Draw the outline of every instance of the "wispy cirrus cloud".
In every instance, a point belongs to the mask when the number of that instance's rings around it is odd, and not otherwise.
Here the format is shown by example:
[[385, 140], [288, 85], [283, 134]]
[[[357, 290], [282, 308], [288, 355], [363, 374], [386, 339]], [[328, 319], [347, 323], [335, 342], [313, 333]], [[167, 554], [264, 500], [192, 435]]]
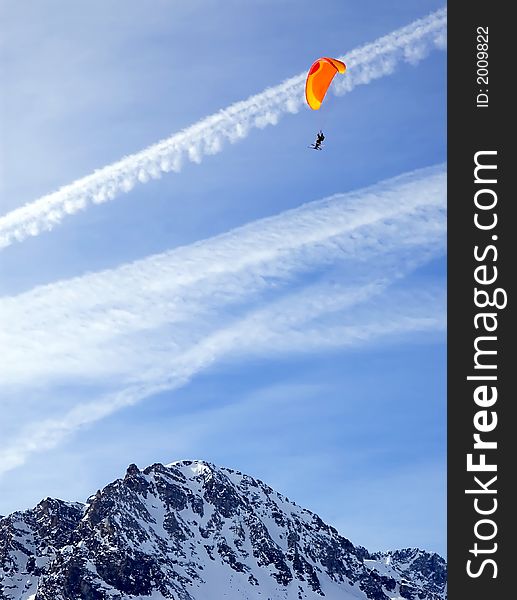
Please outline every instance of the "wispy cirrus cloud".
[[[109, 416], [119, 410], [135, 404], [158, 393], [175, 390], [186, 384], [198, 373], [225, 359], [241, 359], [252, 356], [268, 356], [362, 345], [387, 337], [443, 330], [445, 326], [444, 295], [440, 290], [427, 289], [415, 294], [392, 294], [388, 303], [383, 297], [371, 302], [371, 295], [386, 285], [386, 280], [361, 288], [341, 289], [320, 284], [309, 291], [297, 292], [277, 303], [249, 314], [228, 326], [216, 330], [196, 343], [177, 352], [164, 348], [157, 352], [145, 348], [153, 362], [139, 373], [138, 380], [118, 391], [105, 394], [93, 401], [80, 403], [58, 416], [39, 420], [26, 426], [0, 450], [0, 475], [21, 465], [34, 453], [54, 448], [77, 430]], [[347, 316], [343, 311], [352, 308], [357, 302], [369, 302], [368, 311], [360, 317], [353, 312]], [[329, 314], [336, 316], [345, 324], [336, 325], [335, 320], [328, 321]]]
[[[302, 73], [243, 101], [229, 106], [160, 142], [103, 168], [60, 189], [14, 210], [0, 218], [0, 248], [52, 229], [67, 216], [84, 209], [89, 205], [103, 203], [131, 190], [137, 184], [161, 177], [163, 173], [180, 171], [185, 160], [199, 163], [204, 156], [220, 152], [225, 143], [245, 138], [252, 129], [276, 124], [283, 115], [298, 112], [303, 103], [303, 85], [306, 74]], [[392, 73], [401, 62], [417, 63], [435, 48], [446, 48], [446, 9], [444, 8], [359, 48], [352, 50], [341, 58], [347, 62], [349, 69], [347, 75], [335, 83], [334, 90], [338, 96], [349, 92], [356, 87]]]
[[36, 379], [39, 384], [79, 379], [131, 378], [137, 365], [142, 366], [138, 339], [145, 338], [148, 346], [160, 346], [164, 337], [171, 341], [168, 351], [181, 351], [184, 344], [211, 331], [214, 320], [220, 325], [261, 303], [273, 300], [299, 286], [306, 275], [336, 265], [345, 272], [348, 285], [363, 284], [404, 273], [443, 249], [445, 225], [445, 170], [440, 166], [415, 172], [355, 192], [336, 195], [236, 229], [224, 234], [117, 268], [39, 287], [17, 296], [0, 298], [0, 312], [4, 325], [0, 334], [3, 360], [0, 372], [0, 385], [30, 386]]
[[54, 447], [74, 431], [155, 394], [183, 386], [198, 373], [221, 361], [364, 345], [383, 338], [444, 329], [443, 293], [434, 288], [402, 292], [395, 283], [422, 263], [444, 251], [445, 213], [445, 172], [443, 166], [416, 171], [357, 192], [339, 194], [239, 228], [225, 234], [114, 269], [40, 287], [20, 295], [0, 299], [2, 322], [6, 324], [0, 335], [3, 356], [0, 386], [8, 395], [30, 397], [31, 391], [43, 386], [59, 395], [60, 386], [90, 385], [93, 399], [85, 402], [66, 393], [66, 401], [18, 430], [0, 452], [0, 473], [22, 465], [33, 453]]

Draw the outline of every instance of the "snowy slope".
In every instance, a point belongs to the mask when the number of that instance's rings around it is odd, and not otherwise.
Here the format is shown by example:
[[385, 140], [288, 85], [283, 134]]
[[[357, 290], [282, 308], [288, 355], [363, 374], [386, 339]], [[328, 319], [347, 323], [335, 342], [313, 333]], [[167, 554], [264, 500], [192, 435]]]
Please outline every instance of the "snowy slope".
[[247, 600], [314, 600], [324, 598], [331, 600], [444, 600], [446, 596], [446, 565], [440, 556], [415, 549], [373, 554], [354, 545], [316, 515], [298, 506], [263, 483], [247, 475], [200, 461], [182, 461], [165, 466], [156, 463], [142, 471], [131, 464], [124, 478], [116, 480], [94, 495], [83, 505], [47, 499], [31, 510], [15, 513], [0, 520], [0, 600], [7, 600]]

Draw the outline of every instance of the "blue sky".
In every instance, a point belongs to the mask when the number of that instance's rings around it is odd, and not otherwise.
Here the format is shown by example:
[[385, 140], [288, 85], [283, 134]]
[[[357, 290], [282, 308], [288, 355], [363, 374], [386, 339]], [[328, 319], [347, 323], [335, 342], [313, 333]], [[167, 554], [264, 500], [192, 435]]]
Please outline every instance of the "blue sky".
[[[407, 45], [414, 55], [387, 54], [369, 66], [361, 47], [443, 7], [440, 2], [302, 2], [298, 0], [110, 2], [49, 2], [3, 4], [0, 68], [4, 93], [0, 102], [0, 216], [13, 211], [268, 88], [278, 97], [281, 83], [304, 72], [318, 55], [344, 56], [353, 90], [338, 81], [318, 114], [298, 105], [294, 114], [279, 108], [273, 125], [249, 127], [235, 144], [224, 139], [214, 155], [202, 151], [197, 164], [184, 153], [180, 172], [163, 172], [106, 202], [64, 215], [51, 230], [24, 237], [0, 250], [0, 305], [3, 315], [0, 438], [0, 514], [31, 506], [47, 495], [78, 501], [121, 474], [131, 461], [141, 465], [196, 457], [251, 473], [318, 514], [352, 540], [373, 550], [417, 546], [445, 554], [445, 225], [444, 218], [446, 54], [434, 39]], [[325, 150], [317, 154], [306, 147], [321, 126], [327, 135]], [[380, 65], [382, 77], [370, 75]]]

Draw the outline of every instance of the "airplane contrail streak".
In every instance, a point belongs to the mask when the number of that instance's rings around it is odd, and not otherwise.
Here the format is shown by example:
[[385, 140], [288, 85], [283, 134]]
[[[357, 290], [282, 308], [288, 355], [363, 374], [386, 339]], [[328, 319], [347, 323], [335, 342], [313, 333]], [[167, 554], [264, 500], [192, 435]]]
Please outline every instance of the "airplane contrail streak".
[[[17, 433], [5, 440], [0, 452], [0, 475], [25, 463], [33, 455], [55, 447], [76, 431], [157, 394], [177, 389], [220, 362], [356, 347], [393, 337], [443, 331], [445, 324], [443, 291], [433, 285], [402, 291], [396, 284], [415, 268], [444, 252], [446, 173], [443, 165], [414, 171], [355, 192], [339, 194], [239, 227], [218, 236], [111, 269], [37, 287], [18, 295], [0, 298], [0, 355], [0, 393], [25, 407], [25, 416], [16, 420]], [[40, 410], [36, 389], [53, 398], [52, 409], [45, 402]], [[334, 267], [342, 267], [346, 275], [341, 284], [334, 280]], [[75, 399], [70, 390], [81, 391]]]

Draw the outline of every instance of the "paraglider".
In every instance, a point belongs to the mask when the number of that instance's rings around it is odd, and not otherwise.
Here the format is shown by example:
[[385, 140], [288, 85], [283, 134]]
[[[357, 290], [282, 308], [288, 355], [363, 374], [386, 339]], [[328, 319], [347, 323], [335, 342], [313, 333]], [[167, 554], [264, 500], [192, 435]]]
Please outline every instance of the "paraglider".
[[312, 64], [307, 76], [305, 90], [305, 94], [307, 103], [311, 109], [316, 110], [320, 108], [327, 91], [334, 77], [338, 72], [342, 74], [346, 71], [346, 64], [336, 59], [325, 57], [321, 57]]
[[[346, 69], [345, 63], [339, 60], [327, 57], [321, 57], [312, 64], [307, 76], [305, 88], [305, 95], [308, 106], [313, 110], [319, 110], [329, 87], [336, 73], [345, 73]], [[321, 150], [322, 143], [325, 138], [321, 130], [317, 135], [316, 140], [310, 147], [314, 149]]]

